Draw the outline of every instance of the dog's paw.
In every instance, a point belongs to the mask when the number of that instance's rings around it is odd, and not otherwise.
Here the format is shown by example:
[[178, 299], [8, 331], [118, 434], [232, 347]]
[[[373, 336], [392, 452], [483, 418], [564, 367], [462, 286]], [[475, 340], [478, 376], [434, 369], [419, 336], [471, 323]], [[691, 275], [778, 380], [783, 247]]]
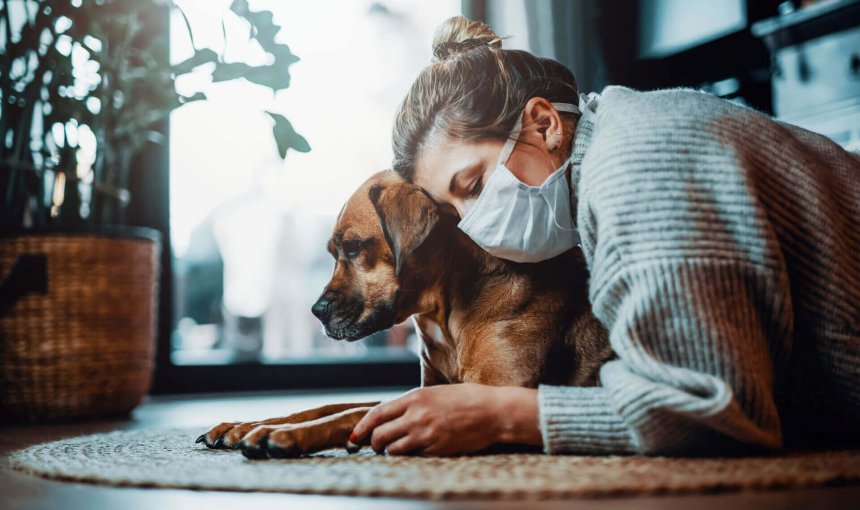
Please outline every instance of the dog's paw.
[[237, 443], [250, 431], [257, 427], [260, 424], [256, 422], [224, 422], [214, 427], [207, 432], [198, 437], [196, 441], [198, 443], [203, 442], [208, 448], [236, 448]]
[[258, 426], [250, 432], [239, 442], [243, 455], [251, 459], [274, 458], [291, 458], [314, 452], [319, 450], [319, 441], [314, 441], [314, 428], [300, 425], [282, 425], [280, 426]]

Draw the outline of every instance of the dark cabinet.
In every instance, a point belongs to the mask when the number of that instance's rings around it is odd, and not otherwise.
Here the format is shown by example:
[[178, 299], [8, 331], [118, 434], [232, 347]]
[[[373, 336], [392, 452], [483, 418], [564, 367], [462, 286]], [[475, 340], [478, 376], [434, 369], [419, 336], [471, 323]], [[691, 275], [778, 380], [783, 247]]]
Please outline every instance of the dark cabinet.
[[777, 118], [826, 135], [841, 145], [855, 150], [860, 149], [860, 0], [842, 0], [819, 3], [756, 23], [753, 27], [753, 34], [763, 39], [771, 53], [773, 110]]

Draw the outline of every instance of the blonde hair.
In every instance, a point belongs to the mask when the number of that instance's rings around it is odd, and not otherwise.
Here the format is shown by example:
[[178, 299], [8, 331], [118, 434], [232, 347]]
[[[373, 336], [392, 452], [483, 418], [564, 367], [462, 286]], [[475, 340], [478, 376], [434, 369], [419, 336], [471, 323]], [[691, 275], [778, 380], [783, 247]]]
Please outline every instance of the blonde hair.
[[433, 39], [434, 61], [419, 74], [396, 113], [393, 132], [394, 170], [408, 179], [412, 179], [417, 160], [422, 150], [437, 141], [468, 142], [484, 139], [506, 139], [529, 99], [540, 96], [550, 101], [577, 104], [579, 91], [573, 73], [556, 60], [538, 57], [526, 51], [502, 49], [502, 40], [484, 23], [457, 16], [447, 20], [437, 28]]

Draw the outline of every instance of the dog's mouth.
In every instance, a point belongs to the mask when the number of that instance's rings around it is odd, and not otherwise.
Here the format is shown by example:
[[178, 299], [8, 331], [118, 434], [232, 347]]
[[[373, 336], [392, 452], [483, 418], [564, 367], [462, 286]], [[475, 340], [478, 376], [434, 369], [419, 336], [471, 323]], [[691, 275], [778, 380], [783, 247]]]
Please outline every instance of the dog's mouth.
[[374, 308], [372, 312], [361, 320], [362, 310], [357, 313], [346, 312], [341, 314], [336, 311], [329, 319], [323, 323], [324, 332], [328, 337], [338, 340], [345, 340], [351, 342], [360, 340], [376, 332], [391, 328], [394, 324], [396, 315], [393, 302], [388, 302]]

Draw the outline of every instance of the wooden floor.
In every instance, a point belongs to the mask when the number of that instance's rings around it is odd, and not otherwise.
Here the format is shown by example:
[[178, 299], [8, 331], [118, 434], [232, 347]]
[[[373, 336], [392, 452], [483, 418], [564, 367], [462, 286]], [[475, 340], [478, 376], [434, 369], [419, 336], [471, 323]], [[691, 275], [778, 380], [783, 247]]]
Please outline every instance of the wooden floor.
[[[50, 481], [2, 469], [0, 473], [0, 509], [33, 509], [94, 510], [103, 509], [198, 509], [203, 510], [265, 508], [270, 509], [291, 508], [309, 510], [335, 508], [340, 510], [363, 509], [393, 509], [418, 510], [441, 508], [476, 509], [573, 508], [605, 510], [620, 508], [653, 509], [778, 509], [826, 508], [830, 510], [860, 508], [860, 487], [730, 494], [540, 502], [536, 503], [479, 501], [463, 501], [448, 503], [407, 500], [255, 493], [240, 493], [162, 489], [113, 488], [93, 485]], [[277, 394], [216, 396], [168, 397], [151, 398], [135, 411], [131, 420], [71, 425], [0, 428], [0, 454], [40, 442], [91, 432], [158, 426], [200, 427], [202, 432], [212, 424], [230, 419], [250, 420], [286, 414], [326, 403], [384, 399], [395, 395], [390, 392], [332, 393], [286, 393]]]

